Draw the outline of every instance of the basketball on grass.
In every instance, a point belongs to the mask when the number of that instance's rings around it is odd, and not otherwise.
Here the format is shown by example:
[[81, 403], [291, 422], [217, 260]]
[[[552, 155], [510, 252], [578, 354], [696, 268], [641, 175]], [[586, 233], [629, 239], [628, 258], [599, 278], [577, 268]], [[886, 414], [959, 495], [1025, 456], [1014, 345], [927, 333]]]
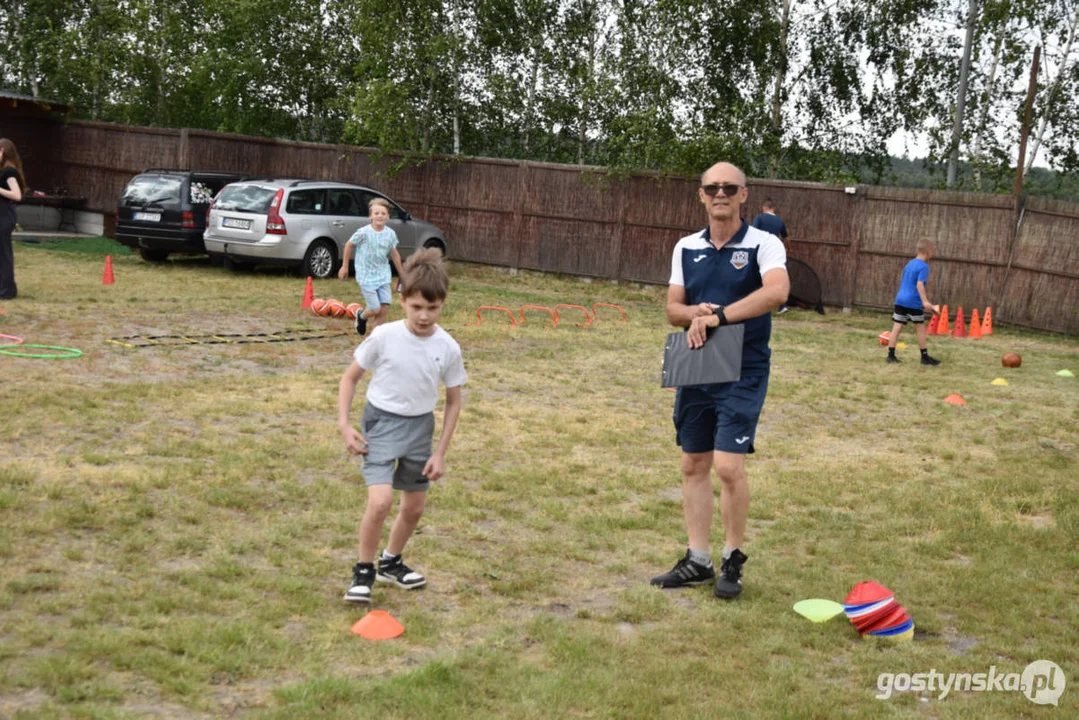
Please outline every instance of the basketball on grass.
[[327, 307], [328, 301], [321, 298], [314, 298], [311, 303], [310, 308], [313, 313], [317, 315], [323, 316], [327, 314]]
[[349, 319], [355, 319], [356, 313], [362, 309], [362, 305], [359, 303], [351, 303], [346, 306], [346, 314]]
[[346, 306], [340, 301], [335, 299], [327, 300], [327, 314], [333, 317], [338, 318], [343, 317], [346, 313]]
[[1017, 368], [1021, 366], [1022, 360], [1021, 356], [1017, 353], [1013, 352], [1008, 352], [1003, 355], [1002, 360], [1002, 366], [1010, 368]]

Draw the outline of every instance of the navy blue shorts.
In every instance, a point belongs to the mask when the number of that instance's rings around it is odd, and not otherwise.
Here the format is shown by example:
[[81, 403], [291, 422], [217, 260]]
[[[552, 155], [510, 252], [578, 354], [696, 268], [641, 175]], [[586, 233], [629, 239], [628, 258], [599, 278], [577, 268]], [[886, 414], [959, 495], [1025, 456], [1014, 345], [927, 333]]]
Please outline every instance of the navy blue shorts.
[[744, 375], [738, 382], [678, 388], [673, 417], [676, 432], [676, 441], [685, 453], [701, 453], [713, 450], [740, 454], [753, 453], [755, 432], [767, 392], [768, 374]]

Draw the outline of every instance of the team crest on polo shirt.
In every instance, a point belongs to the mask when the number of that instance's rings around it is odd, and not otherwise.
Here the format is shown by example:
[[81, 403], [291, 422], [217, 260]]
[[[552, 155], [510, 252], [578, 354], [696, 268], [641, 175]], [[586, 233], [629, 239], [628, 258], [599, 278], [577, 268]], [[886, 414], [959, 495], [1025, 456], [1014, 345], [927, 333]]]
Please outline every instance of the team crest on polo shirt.
[[748, 251], [742, 250], [733, 252], [730, 262], [735, 269], [740, 270], [744, 268], [749, 262], [749, 255]]

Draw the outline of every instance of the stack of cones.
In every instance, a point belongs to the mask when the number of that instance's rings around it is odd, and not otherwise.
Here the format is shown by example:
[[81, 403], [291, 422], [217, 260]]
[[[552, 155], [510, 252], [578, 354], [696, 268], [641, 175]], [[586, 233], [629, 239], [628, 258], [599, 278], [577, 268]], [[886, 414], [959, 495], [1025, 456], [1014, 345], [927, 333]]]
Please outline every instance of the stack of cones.
[[891, 590], [873, 581], [857, 583], [844, 602], [844, 611], [850, 621], [862, 636], [886, 638], [892, 640], [909, 640], [913, 638], [914, 626], [912, 618], [902, 606], [898, 605]]
[[102, 283], [104, 285], [113, 285], [115, 281], [112, 264], [111, 255], [107, 255], [103, 274]]

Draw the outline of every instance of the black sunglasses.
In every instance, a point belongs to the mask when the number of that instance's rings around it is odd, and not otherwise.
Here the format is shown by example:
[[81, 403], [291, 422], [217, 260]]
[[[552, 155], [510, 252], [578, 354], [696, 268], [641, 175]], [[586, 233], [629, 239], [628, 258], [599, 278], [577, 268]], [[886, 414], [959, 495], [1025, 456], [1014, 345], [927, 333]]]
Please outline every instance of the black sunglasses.
[[714, 197], [720, 192], [729, 197], [735, 196], [743, 186], [737, 184], [726, 183], [722, 184], [711, 184], [700, 186], [707, 197]]

